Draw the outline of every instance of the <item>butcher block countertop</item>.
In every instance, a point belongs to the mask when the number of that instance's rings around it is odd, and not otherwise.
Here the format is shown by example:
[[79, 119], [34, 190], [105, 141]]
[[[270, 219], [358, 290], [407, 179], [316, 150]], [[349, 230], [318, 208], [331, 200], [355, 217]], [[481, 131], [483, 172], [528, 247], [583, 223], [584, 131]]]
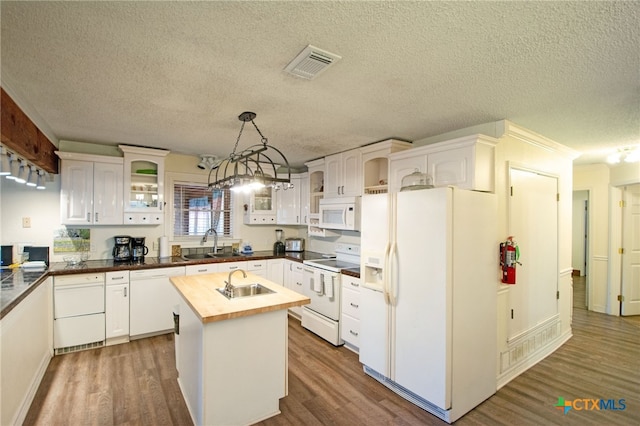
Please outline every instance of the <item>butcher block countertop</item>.
[[304, 305], [310, 303], [310, 298], [275, 283], [255, 274], [247, 272], [245, 279], [241, 273], [235, 272], [232, 277], [232, 285], [237, 286], [258, 283], [274, 291], [273, 293], [230, 299], [219, 293], [216, 289], [224, 287], [229, 276], [228, 272], [187, 276], [171, 277], [171, 281], [188, 304], [201, 319], [203, 323], [208, 323], [252, 315]]

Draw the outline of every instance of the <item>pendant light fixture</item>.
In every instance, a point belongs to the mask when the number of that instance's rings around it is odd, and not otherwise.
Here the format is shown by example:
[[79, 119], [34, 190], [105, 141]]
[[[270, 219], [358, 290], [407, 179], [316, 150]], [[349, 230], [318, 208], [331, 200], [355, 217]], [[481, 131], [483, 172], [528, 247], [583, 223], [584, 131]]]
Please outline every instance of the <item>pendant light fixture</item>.
[[[211, 168], [208, 181], [209, 189], [230, 189], [234, 191], [244, 191], [249, 192], [253, 190], [269, 186], [277, 190], [292, 188], [289, 165], [288, 161], [281, 151], [270, 145], [254, 121], [256, 114], [252, 112], [244, 112], [237, 117], [242, 123], [239, 134], [231, 154], [217, 165]], [[238, 153], [236, 153], [246, 122], [251, 122], [261, 139], [261, 143], [253, 145]], [[286, 178], [279, 178], [277, 172], [280, 167], [286, 168]]]
[[3, 146], [0, 146], [0, 176], [6, 176], [11, 174], [10, 169], [11, 167], [10, 162], [10, 158], [8, 153]]
[[28, 176], [28, 172], [29, 172], [27, 163], [23, 160], [20, 160], [19, 165], [19, 169], [17, 174], [15, 177], [15, 182], [23, 184], [26, 183]]
[[29, 169], [28, 178], [26, 182], [26, 185], [31, 187], [35, 187], [37, 186], [37, 182], [38, 172], [37, 167], [33, 166], [29, 166]]
[[20, 163], [18, 160], [17, 156], [12, 153], [8, 155], [9, 159], [9, 174], [5, 176], [6, 178], [11, 180], [15, 180], [19, 173], [20, 169]]
[[38, 170], [38, 174], [37, 181], [36, 189], [40, 190], [44, 190], [46, 188], [45, 183], [45, 178], [46, 172], [42, 170]]

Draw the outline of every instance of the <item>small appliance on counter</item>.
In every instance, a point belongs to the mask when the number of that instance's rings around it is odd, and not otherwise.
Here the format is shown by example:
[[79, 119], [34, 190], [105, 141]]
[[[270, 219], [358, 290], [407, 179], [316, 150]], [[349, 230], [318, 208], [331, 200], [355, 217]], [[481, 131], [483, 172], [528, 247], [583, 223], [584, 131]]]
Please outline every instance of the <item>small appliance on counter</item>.
[[27, 255], [28, 260], [23, 263], [22, 267], [25, 268], [41, 269], [49, 266], [49, 247], [47, 246], [37, 247], [39, 246], [25, 246], [24, 251]]
[[285, 251], [288, 252], [303, 252], [305, 249], [304, 239], [302, 238], [287, 238], [285, 241]]
[[0, 269], [8, 269], [9, 267], [13, 262], [13, 246], [11, 245], [2, 245], [1, 248]]
[[145, 237], [132, 237], [131, 240], [131, 260], [135, 262], [140, 262], [144, 261], [144, 256], [148, 254], [148, 248], [145, 244]]
[[114, 236], [114, 242], [115, 244], [112, 253], [115, 262], [127, 262], [131, 261], [132, 256], [131, 251], [131, 236]]
[[275, 231], [277, 240], [274, 244], [273, 249], [273, 254], [276, 255], [284, 254], [285, 252], [285, 244], [282, 240], [283, 234], [283, 230], [281, 229], [276, 229]]
[[241, 254], [253, 254], [253, 250], [251, 244], [252, 243], [246, 242], [242, 244]]

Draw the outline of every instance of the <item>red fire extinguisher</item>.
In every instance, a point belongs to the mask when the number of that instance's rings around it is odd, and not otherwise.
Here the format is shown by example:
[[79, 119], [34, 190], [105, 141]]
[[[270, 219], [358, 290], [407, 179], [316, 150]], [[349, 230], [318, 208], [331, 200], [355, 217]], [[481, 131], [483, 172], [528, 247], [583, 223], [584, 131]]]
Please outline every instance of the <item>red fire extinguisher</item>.
[[519, 249], [516, 243], [513, 239], [513, 236], [509, 236], [506, 241], [500, 244], [500, 263], [502, 270], [502, 283], [509, 284], [516, 284], [516, 264], [522, 265], [518, 262], [519, 256]]

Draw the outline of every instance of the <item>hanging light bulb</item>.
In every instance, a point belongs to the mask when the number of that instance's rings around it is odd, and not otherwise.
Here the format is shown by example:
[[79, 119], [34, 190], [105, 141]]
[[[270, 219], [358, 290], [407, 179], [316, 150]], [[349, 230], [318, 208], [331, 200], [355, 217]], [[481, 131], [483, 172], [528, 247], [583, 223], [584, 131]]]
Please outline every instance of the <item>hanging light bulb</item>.
[[22, 184], [26, 183], [28, 177], [29, 169], [28, 171], [28, 166], [25, 160], [21, 160], [20, 162], [19, 169], [17, 176], [15, 177], [15, 181]]
[[36, 189], [40, 190], [44, 190], [46, 188], [45, 185], [45, 172], [42, 170], [38, 170], [38, 174], [37, 181]]
[[38, 171], [36, 167], [34, 166], [29, 166], [29, 171], [28, 178], [26, 184], [28, 186], [32, 187], [36, 187], [37, 185]]
[[5, 176], [10, 175], [10, 167], [11, 169], [9, 154], [5, 149], [4, 147], [0, 146], [0, 174], [1, 176]]

